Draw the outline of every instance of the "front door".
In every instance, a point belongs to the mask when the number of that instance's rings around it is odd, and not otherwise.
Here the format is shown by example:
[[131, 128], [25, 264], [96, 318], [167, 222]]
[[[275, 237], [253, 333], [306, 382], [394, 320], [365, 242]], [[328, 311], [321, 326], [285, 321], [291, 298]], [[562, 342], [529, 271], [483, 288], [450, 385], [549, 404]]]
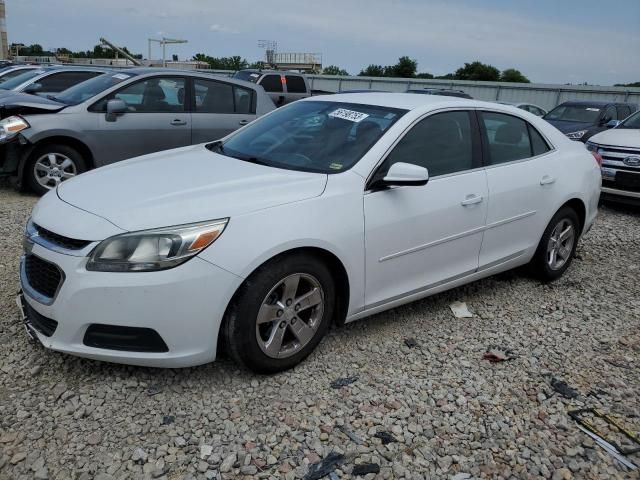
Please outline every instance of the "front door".
[[394, 300], [468, 275], [476, 271], [487, 211], [488, 197], [486, 173], [480, 166], [480, 143], [474, 117], [468, 111], [447, 111], [429, 116], [419, 121], [397, 144], [374, 175], [373, 180], [382, 177], [393, 163], [404, 162], [426, 167], [431, 178], [425, 186], [407, 186], [364, 192], [366, 268], [365, 308], [372, 308]]
[[[89, 132], [89, 143], [100, 165], [130, 158], [145, 154], [189, 145], [191, 141], [191, 116], [185, 107], [185, 77], [169, 77], [152, 77], [130, 84], [115, 92], [99, 102], [92, 110], [100, 114], [97, 131]], [[106, 118], [106, 103], [111, 98], [121, 99], [128, 105], [128, 111], [111, 120]]]

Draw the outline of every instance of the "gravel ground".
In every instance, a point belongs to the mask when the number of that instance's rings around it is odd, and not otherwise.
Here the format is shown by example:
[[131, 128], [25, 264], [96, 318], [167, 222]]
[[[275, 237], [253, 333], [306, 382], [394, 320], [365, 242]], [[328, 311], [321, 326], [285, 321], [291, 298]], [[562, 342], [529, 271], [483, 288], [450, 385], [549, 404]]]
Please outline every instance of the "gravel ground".
[[[564, 279], [545, 286], [517, 272], [500, 275], [332, 331], [313, 354], [295, 370], [272, 376], [254, 376], [224, 359], [210, 365], [173, 371], [122, 366], [79, 359], [45, 350], [27, 341], [14, 303], [22, 229], [36, 198], [17, 193], [7, 186], [0, 187], [0, 227], [4, 237], [0, 247], [0, 478], [114, 479], [129, 478], [302, 478], [322, 459], [344, 457], [334, 473], [340, 478], [353, 478], [357, 464], [377, 464], [380, 471], [363, 478], [636, 478], [576, 427], [566, 412], [591, 405], [614, 415], [632, 431], [640, 432], [640, 347], [638, 277], [640, 270], [640, 211], [603, 208], [596, 226], [580, 245], [576, 261]], [[491, 345], [513, 350], [514, 360], [493, 364], [481, 358]], [[456, 319], [448, 305], [458, 299], [466, 302], [474, 318]], [[552, 389], [552, 378], [564, 381], [578, 392], [577, 398], [567, 399]], [[330, 382], [342, 377], [358, 377], [351, 385], [333, 389]], [[381, 432], [387, 432], [390, 443], [382, 444]], [[413, 349], [404, 344], [407, 338], [416, 339]], [[640, 453], [629, 457], [640, 465]]]

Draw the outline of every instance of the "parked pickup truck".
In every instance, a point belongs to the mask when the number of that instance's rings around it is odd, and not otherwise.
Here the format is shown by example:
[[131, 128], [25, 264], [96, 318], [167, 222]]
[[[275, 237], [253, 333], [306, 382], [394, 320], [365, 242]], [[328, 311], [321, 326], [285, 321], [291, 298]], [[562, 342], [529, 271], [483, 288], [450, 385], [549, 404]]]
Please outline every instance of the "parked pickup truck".
[[312, 94], [307, 78], [302, 74], [295, 72], [271, 70], [246, 69], [238, 71], [234, 74], [233, 78], [251, 82], [262, 86], [277, 107], [290, 103], [297, 100], [311, 96]]

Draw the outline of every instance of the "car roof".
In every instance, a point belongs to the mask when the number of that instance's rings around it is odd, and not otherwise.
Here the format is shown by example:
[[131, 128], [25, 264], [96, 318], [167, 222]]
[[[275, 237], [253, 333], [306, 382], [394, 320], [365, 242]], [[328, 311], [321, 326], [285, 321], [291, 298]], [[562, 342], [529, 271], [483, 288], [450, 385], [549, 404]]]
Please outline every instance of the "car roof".
[[305, 75], [299, 72], [283, 70], [267, 69], [243, 69], [238, 71], [243, 72], [251, 73], [268, 74], [283, 74]]
[[[137, 76], [150, 75], [175, 75], [217, 79], [229, 83], [248, 87], [253, 89], [257, 89], [257, 85], [251, 82], [230, 77], [212, 72], [193, 70], [187, 70], [147, 67], [138, 67], [120, 70], [123, 73]], [[112, 70], [110, 74], [116, 70]]]
[[585, 106], [602, 107], [610, 105], [615, 105], [620, 103], [616, 102], [596, 101], [595, 101], [566, 101], [559, 105], [559, 106], [566, 105]]
[[299, 101], [311, 101], [318, 100], [336, 102], [371, 105], [392, 108], [397, 108], [411, 110], [427, 107], [437, 108], [456, 107], [464, 106], [466, 108], [495, 108], [496, 104], [492, 102], [486, 102], [470, 99], [456, 97], [433, 95], [419, 95], [403, 93], [384, 93], [375, 92], [371, 93], [343, 93], [310, 97]]

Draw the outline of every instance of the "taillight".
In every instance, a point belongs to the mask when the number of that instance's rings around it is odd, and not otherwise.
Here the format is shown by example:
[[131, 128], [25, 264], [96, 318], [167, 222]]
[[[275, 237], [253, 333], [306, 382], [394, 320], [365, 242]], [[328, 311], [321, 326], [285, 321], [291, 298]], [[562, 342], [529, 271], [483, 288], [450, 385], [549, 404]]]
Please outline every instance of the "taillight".
[[591, 142], [587, 142], [585, 146], [586, 146], [587, 150], [592, 154], [599, 167], [601, 167], [603, 162], [603, 159], [601, 155], [598, 150], [599, 150], [599, 146], [596, 144]]
[[598, 165], [600, 167], [602, 166], [603, 160], [602, 156], [596, 151], [591, 151], [590, 153], [592, 154]]

